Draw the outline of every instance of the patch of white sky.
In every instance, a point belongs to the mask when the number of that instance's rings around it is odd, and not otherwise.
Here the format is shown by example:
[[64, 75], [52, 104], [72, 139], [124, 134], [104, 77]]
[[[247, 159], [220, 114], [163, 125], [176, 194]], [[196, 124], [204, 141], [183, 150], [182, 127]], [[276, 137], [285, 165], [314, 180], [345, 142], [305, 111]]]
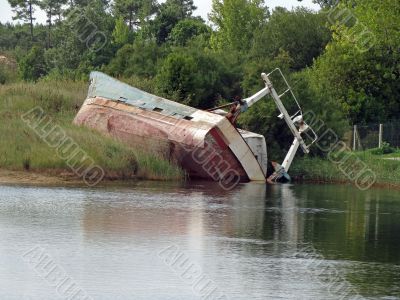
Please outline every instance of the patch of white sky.
[[[312, 0], [304, 0], [300, 2], [296, 0], [266, 0], [266, 5], [271, 9], [280, 6], [290, 9], [297, 6], [304, 6], [315, 10], [319, 10], [319, 6], [313, 3], [312, 4]], [[211, 6], [212, 0], [194, 0], [195, 4], [198, 9], [196, 10], [194, 15], [202, 17], [207, 20], [207, 17], [211, 10]], [[13, 13], [10, 5], [7, 0], [0, 0], [0, 23], [12, 22]], [[46, 17], [45, 13], [37, 9], [35, 13], [36, 22], [45, 23]], [[163, 0], [159, 2], [164, 2]]]

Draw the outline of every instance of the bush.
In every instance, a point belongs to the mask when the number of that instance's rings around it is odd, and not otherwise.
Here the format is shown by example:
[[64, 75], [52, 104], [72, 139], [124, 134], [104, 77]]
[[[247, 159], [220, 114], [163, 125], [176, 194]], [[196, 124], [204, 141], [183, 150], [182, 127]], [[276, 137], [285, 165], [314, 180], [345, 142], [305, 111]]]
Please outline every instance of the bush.
[[0, 61], [0, 83], [1, 85], [17, 81], [17, 77], [18, 77], [15, 67], [14, 67], [10, 64], [5, 63]]
[[200, 35], [204, 35], [209, 38], [211, 34], [211, 30], [202, 20], [198, 19], [184, 19], [177, 24], [173, 29], [169, 37], [169, 41], [173, 44], [179, 46], [186, 46], [190, 40]]
[[29, 81], [35, 81], [47, 74], [47, 69], [45, 60], [44, 49], [35, 45], [28, 53], [25, 57], [23, 57], [19, 65], [19, 67], [22, 79]]
[[8, 76], [7, 71], [4, 65], [0, 65], [0, 84], [5, 84], [7, 81]]
[[115, 57], [105, 69], [105, 71], [113, 76], [118, 76], [129, 77], [134, 75], [144, 77], [153, 77], [157, 72], [157, 67], [158, 61], [164, 57], [166, 52], [164, 47], [160, 47], [154, 42], [147, 42], [138, 40], [132, 44], [128, 44], [122, 47], [117, 53]]
[[197, 108], [209, 108], [214, 106], [222, 98], [231, 98], [232, 88], [235, 75], [220, 58], [218, 54], [194, 47], [178, 49], [167, 57], [159, 70], [155, 80], [157, 90], [161, 95]]
[[381, 148], [378, 148], [371, 150], [371, 153], [375, 155], [381, 155], [390, 154], [396, 152], [395, 148], [391, 147], [389, 143], [384, 142]]

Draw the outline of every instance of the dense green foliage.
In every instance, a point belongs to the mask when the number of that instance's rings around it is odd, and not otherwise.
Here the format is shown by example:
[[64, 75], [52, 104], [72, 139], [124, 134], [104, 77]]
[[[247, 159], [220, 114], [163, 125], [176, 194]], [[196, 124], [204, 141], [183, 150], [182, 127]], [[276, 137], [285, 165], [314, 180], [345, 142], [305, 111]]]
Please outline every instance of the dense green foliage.
[[215, 106], [222, 97], [227, 97], [232, 96], [228, 83], [234, 80], [234, 74], [231, 74], [229, 69], [216, 53], [209, 51], [202, 51], [194, 48], [176, 50], [168, 55], [161, 66], [157, 75], [155, 82], [158, 92], [162, 95], [168, 98], [173, 98], [188, 105], [205, 109]]
[[376, 123], [398, 118], [400, 113], [400, 87], [398, 83], [400, 75], [400, 16], [398, 12], [398, 1], [391, 1], [371, 0], [367, 1], [356, 1], [357, 5], [351, 10], [358, 22], [354, 26], [350, 27], [340, 24], [333, 25], [333, 40], [328, 46], [324, 54], [318, 58], [312, 70], [313, 76], [312, 80], [313, 85], [320, 94], [324, 93], [327, 99], [335, 99], [349, 118], [355, 123], [376, 122]]
[[268, 11], [264, 5], [264, 0], [213, 0], [213, 8], [209, 19], [216, 25], [217, 29], [213, 34], [211, 40], [213, 48], [221, 50], [234, 51], [246, 51], [251, 47], [255, 34], [267, 21]]
[[[290, 10], [282, 8], [268, 9], [263, 0], [214, 0], [210, 16], [211, 26], [193, 15], [195, 8], [192, 0], [167, 0], [160, 4], [154, 0], [116, 0], [111, 5], [101, 0], [45, 0], [39, 1], [9, 0], [16, 12], [15, 17], [25, 23], [21, 25], [0, 24], [0, 49], [7, 58], [17, 60], [19, 80], [36, 81], [46, 79], [86, 79], [90, 71], [99, 70], [133, 83], [142, 89], [200, 108], [207, 108], [248, 96], [263, 87], [259, 74], [281, 68], [287, 76], [305, 111], [312, 111], [325, 125], [319, 130], [333, 129], [340, 137], [351, 123], [382, 122], [397, 118], [400, 113], [400, 87], [398, 83], [400, 72], [400, 18], [397, 0], [358, 0], [348, 1], [316, 0], [322, 9], [317, 12], [302, 8]], [[239, 118], [240, 127], [265, 134], [269, 145], [276, 149], [288, 148], [292, 139], [285, 124], [277, 118], [278, 112], [272, 101], [265, 99]], [[0, 85], [18, 79], [15, 69], [4, 65], [0, 67]], [[48, 25], [30, 25], [36, 9], [46, 10], [48, 18]], [[286, 105], [291, 109], [295, 105], [287, 99]], [[278, 79], [275, 83], [278, 90], [283, 87]], [[285, 151], [270, 151], [277, 154]]]
[[323, 51], [330, 38], [330, 34], [329, 30], [326, 26], [326, 17], [322, 14], [315, 14], [309, 9], [299, 8], [292, 11], [288, 11], [284, 9], [276, 9], [269, 19], [268, 25], [261, 28], [255, 36], [253, 46], [250, 52], [250, 61], [270, 57], [275, 57], [279, 55], [282, 50], [286, 51], [290, 59], [289, 68], [294, 71], [298, 71], [304, 68], [312, 65], [314, 59], [318, 57]]
[[46, 75], [46, 66], [44, 54], [44, 50], [40, 47], [34, 46], [28, 53], [28, 54], [21, 59], [20, 64], [20, 69], [22, 78], [27, 81], [34, 80], [43, 76]]
[[210, 32], [211, 34], [211, 29], [206, 25], [204, 23], [201, 19], [189, 18], [182, 20], [173, 28], [169, 37], [169, 41], [176, 46], [186, 46], [190, 41], [199, 36], [204, 35], [206, 39], [209, 38]]
[[153, 41], [145, 41], [138, 39], [134, 43], [125, 45], [120, 49], [119, 49], [115, 56], [111, 61], [109, 65], [105, 67], [105, 71], [110, 74], [116, 76], [130, 77], [135, 75], [148, 78], [156, 76], [159, 61], [163, 59], [166, 54], [166, 51], [164, 47], [160, 47]]

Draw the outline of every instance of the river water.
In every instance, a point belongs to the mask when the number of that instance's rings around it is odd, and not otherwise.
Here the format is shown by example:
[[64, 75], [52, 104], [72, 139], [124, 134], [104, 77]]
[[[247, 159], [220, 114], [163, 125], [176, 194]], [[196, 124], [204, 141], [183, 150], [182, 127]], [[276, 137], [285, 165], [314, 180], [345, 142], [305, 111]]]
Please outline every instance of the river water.
[[130, 186], [59, 188], [0, 186], [0, 299], [231, 299], [400, 299], [400, 192], [381, 190], [360, 191], [350, 186], [310, 185], [267, 186], [260, 184], [244, 184], [229, 192], [221, 191], [216, 184], [198, 182], [190, 184], [137, 183]]

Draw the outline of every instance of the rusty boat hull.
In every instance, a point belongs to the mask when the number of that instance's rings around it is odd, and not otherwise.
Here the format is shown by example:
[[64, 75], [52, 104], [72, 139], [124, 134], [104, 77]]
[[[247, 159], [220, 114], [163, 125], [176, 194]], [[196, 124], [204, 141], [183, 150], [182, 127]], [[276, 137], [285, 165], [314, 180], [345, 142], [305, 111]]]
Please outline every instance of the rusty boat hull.
[[254, 181], [266, 181], [267, 159], [265, 141], [263, 136], [248, 132], [240, 131], [232, 125], [226, 117], [213, 113], [200, 110], [159, 97], [150, 94], [125, 84], [99, 72], [92, 72], [90, 82], [89, 94], [73, 122], [78, 125], [89, 127], [120, 141], [141, 151], [154, 154], [179, 164], [188, 174], [192, 178], [198, 178], [216, 181], [239, 181], [243, 182]]

